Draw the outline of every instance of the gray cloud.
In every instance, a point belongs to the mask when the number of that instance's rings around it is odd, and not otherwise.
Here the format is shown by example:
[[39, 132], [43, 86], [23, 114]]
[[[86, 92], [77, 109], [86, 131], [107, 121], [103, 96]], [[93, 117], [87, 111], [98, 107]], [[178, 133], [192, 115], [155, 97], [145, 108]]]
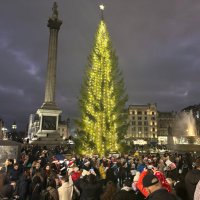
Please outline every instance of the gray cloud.
[[[199, 103], [200, 95], [199, 91], [200, 55], [200, 2], [195, 0], [190, 1], [186, 0], [154, 0], [150, 1], [142, 0], [138, 1], [134, 0], [111, 0], [105, 1], [105, 18], [111, 37], [113, 44], [119, 59], [119, 67], [123, 72], [129, 98], [128, 104], [145, 104], [151, 102], [156, 102], [159, 110], [168, 111], [175, 110], [179, 110], [186, 106]], [[45, 0], [41, 1], [37, 0], [33, 1], [19, 0], [16, 3], [10, 0], [0, 2], [0, 64], [1, 68], [0, 79], [0, 118], [3, 118], [8, 126], [15, 120], [20, 126], [24, 130], [30, 113], [34, 113], [43, 103], [47, 60], [49, 31], [46, 26], [48, 18], [51, 14], [51, 10], [53, 1]], [[57, 79], [57, 93], [56, 100], [58, 105], [63, 111], [63, 116], [73, 118], [79, 116], [79, 110], [77, 102], [87, 59], [93, 44], [95, 31], [99, 22], [99, 17], [98, 2], [91, 0], [58, 0], [59, 15], [63, 21], [59, 35]]]

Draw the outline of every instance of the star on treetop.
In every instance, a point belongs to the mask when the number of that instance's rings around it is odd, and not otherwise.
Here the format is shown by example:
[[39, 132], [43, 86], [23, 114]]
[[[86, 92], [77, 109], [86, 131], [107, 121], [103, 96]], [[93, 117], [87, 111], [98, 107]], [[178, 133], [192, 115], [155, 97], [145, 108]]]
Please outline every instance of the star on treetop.
[[101, 18], [103, 21], [104, 17], [103, 12], [105, 8], [106, 7], [102, 4], [100, 5], [99, 6], [99, 7], [101, 11]]
[[99, 6], [100, 10], [104, 10], [105, 6], [102, 4], [100, 5]]

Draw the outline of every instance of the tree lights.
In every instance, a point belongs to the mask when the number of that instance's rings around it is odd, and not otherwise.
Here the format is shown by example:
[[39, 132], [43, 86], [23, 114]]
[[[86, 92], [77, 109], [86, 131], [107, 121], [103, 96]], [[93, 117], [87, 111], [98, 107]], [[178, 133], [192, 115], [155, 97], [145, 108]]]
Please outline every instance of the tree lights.
[[[117, 58], [113, 49], [107, 27], [102, 17], [98, 26], [93, 47], [88, 60], [88, 63], [81, 91], [80, 102], [81, 117], [79, 121], [79, 126], [81, 142], [82, 145], [80, 147], [84, 153], [96, 153], [104, 156], [107, 152], [114, 151], [118, 151], [121, 137], [119, 136], [125, 134], [126, 120], [125, 104], [127, 100], [127, 96], [125, 92], [123, 79], [120, 71], [118, 68]], [[101, 5], [101, 11], [105, 8]]]

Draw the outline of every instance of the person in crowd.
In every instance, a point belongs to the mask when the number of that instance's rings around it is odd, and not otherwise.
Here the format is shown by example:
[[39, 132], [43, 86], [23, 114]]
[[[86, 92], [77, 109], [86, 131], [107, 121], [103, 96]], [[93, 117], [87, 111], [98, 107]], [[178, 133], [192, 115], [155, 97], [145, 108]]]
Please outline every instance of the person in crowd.
[[177, 169], [179, 174], [181, 174], [183, 170], [183, 156], [182, 155], [178, 155], [176, 158], [175, 165], [176, 163]]
[[47, 198], [47, 200], [59, 200], [59, 196], [58, 191], [56, 188], [56, 182], [54, 178], [52, 177], [48, 177], [47, 180], [47, 189], [46, 189], [48, 193]]
[[196, 186], [200, 179], [200, 158], [198, 158], [195, 163], [195, 168], [191, 170], [186, 174], [185, 179], [185, 183], [187, 191], [188, 196], [188, 200], [193, 200], [194, 196], [194, 194]]
[[194, 194], [194, 200], [200, 200], [200, 181], [199, 181], [196, 186]]
[[166, 165], [166, 176], [169, 178], [173, 178], [171, 179], [176, 180], [178, 176], [178, 171], [175, 163], [171, 161], [170, 156], [167, 152], [164, 156], [164, 160]]
[[99, 167], [100, 179], [105, 180], [106, 178], [106, 172], [108, 168], [109, 167], [105, 166], [106, 165], [102, 162]]
[[122, 187], [123, 185], [124, 180], [127, 178], [127, 172], [126, 167], [127, 169], [127, 163], [124, 161], [123, 160], [119, 168], [118, 174], [117, 174], [119, 182], [119, 186]]
[[0, 191], [3, 187], [3, 186], [9, 183], [9, 179], [6, 174], [6, 173], [1, 172], [0, 175]]
[[83, 170], [84, 169], [88, 171], [91, 169], [90, 161], [88, 160], [86, 160], [83, 166]]
[[81, 190], [80, 200], [89, 200], [87, 199], [94, 200], [99, 200], [102, 192], [102, 183], [98, 181], [94, 172], [95, 171], [90, 171], [88, 175], [85, 175], [81, 180], [80, 178], [79, 186]]
[[144, 160], [139, 159], [137, 166], [137, 171], [139, 171], [141, 173], [144, 169], [146, 166], [146, 164], [144, 163], [146, 163], [148, 159], [146, 158], [142, 159]]
[[81, 172], [80, 172], [78, 167], [74, 167], [72, 173], [71, 171], [71, 175], [73, 182], [79, 181], [77, 180], [80, 178], [81, 174]]
[[10, 174], [9, 175], [10, 181], [12, 181], [17, 182], [19, 178], [20, 174], [20, 171], [19, 166], [16, 162], [13, 166], [13, 169], [10, 170]]
[[140, 176], [140, 172], [137, 171], [136, 174], [133, 179], [132, 187], [135, 193], [135, 197], [137, 197], [134, 199], [139, 200], [144, 200], [145, 198], [145, 197], [140, 191], [137, 187], [138, 186], [136, 186]]
[[44, 150], [39, 158], [40, 162], [41, 169], [42, 168], [44, 168], [47, 164], [46, 154], [44, 153], [47, 151]]
[[61, 177], [60, 176], [61, 184], [62, 184], [61, 187], [58, 188], [59, 200], [70, 200], [72, 199], [73, 191], [73, 182], [71, 178], [71, 176], [66, 175]]
[[121, 190], [117, 192], [115, 196], [114, 195], [114, 200], [136, 200], [136, 196], [134, 191], [132, 187], [132, 181], [128, 179], [123, 182], [123, 186]]
[[107, 169], [106, 172], [106, 182], [112, 181], [113, 183], [117, 185], [117, 177], [115, 173], [115, 165], [113, 165]]
[[3, 186], [0, 191], [0, 199], [4, 200], [8, 200], [12, 198], [14, 193], [14, 189], [15, 191], [14, 187], [16, 187], [11, 184], [7, 184]]
[[[127, 154], [117, 156], [113, 155], [109, 157], [87, 156], [80, 157], [76, 155], [71, 159], [66, 158], [59, 161], [55, 154], [59, 153], [62, 157], [63, 147], [58, 145], [55, 149], [42, 147], [38, 145], [29, 145], [23, 147], [20, 158], [16, 163], [22, 163], [24, 171], [24, 173], [20, 176], [17, 169], [15, 172], [14, 160], [10, 159], [6, 161], [6, 168], [1, 169], [0, 173], [5, 173], [8, 180], [5, 185], [4, 180], [4, 176], [0, 174], [0, 190], [7, 184], [10, 184], [8, 181], [11, 180], [14, 188], [15, 181], [19, 180], [15, 188], [14, 194], [18, 194], [22, 200], [26, 199], [30, 196], [30, 200], [31, 200], [34, 187], [33, 185], [38, 185], [34, 190], [38, 190], [40, 184], [42, 191], [47, 190], [47, 179], [52, 177], [52, 173], [56, 184], [56, 189], [62, 188], [61, 183], [62, 182], [59, 177], [61, 175], [65, 176], [66, 174], [70, 175], [70, 168], [72, 171], [71, 175], [74, 183], [77, 187], [79, 191], [79, 197], [83, 200], [90, 198], [99, 200], [100, 198], [107, 198], [103, 195], [109, 193], [110, 191], [105, 184], [111, 181], [119, 187], [118, 189], [124, 188], [123, 181], [127, 179], [134, 180], [132, 187], [137, 199], [145, 199], [141, 194], [141, 198], [136, 195], [145, 192], [145, 197], [149, 195], [148, 190], [142, 185], [143, 178], [150, 173], [155, 175], [161, 183], [162, 187], [166, 188], [168, 192], [172, 190], [167, 182], [163, 173], [164, 167], [168, 168], [166, 175], [167, 178], [173, 182], [172, 186], [176, 192], [176, 196], [183, 200], [190, 200], [193, 198], [196, 185], [200, 179], [200, 169], [199, 171], [197, 161], [195, 165], [195, 169], [193, 169], [189, 172], [192, 163], [197, 154], [186, 154], [170, 153], [170, 160], [168, 152], [163, 155], [161, 154], [157, 156], [147, 153], [142, 155], [138, 152], [137, 153], [132, 152], [133, 157]], [[171, 172], [174, 162], [176, 165], [176, 172], [181, 171], [173, 177]], [[45, 192], [36, 192], [36, 200], [38, 200], [39, 197], [43, 199]], [[186, 184], [190, 185], [187, 192], [191, 193], [191, 198], [187, 197], [186, 192]], [[29, 174], [26, 168], [31, 168], [31, 177]], [[34, 179], [39, 176], [40, 181], [35, 181]], [[104, 186], [106, 190], [101, 196]], [[63, 160], [65, 164], [62, 168], [62, 160]], [[124, 173], [124, 178], [119, 176]], [[41, 167], [45, 165], [46, 162], [48, 164], [43, 168]], [[185, 179], [186, 172], [188, 172], [188, 174]], [[99, 171], [101, 171], [101, 176], [100, 178]], [[72, 185], [73, 192], [75, 187]], [[79, 165], [79, 169], [75, 167]], [[72, 197], [74, 197], [74, 191], [73, 193]], [[80, 175], [82, 171], [82, 177]], [[122, 179], [117, 179], [117, 177]]]
[[187, 190], [186, 189], [185, 182], [183, 174], [181, 174], [177, 179], [177, 180], [174, 184], [174, 188], [176, 192], [176, 196], [180, 198], [182, 200], [188, 200]]
[[148, 193], [148, 200], [178, 200], [176, 196], [169, 192], [164, 188], [162, 186], [158, 178], [153, 174], [148, 174], [146, 175], [145, 175], [142, 181], [144, 186]]
[[27, 167], [30, 166], [31, 163], [29, 162], [30, 158], [29, 160], [29, 155], [27, 154], [26, 153], [23, 157], [23, 167]]
[[158, 161], [157, 169], [161, 172], [164, 173], [165, 168], [165, 164], [163, 160], [163, 159], [160, 158]]
[[28, 195], [28, 189], [31, 182], [30, 171], [28, 168], [25, 168], [23, 174], [20, 176], [19, 181], [18, 190], [18, 194], [21, 200], [26, 200]]
[[36, 161], [32, 163], [32, 166], [30, 170], [31, 176], [32, 178], [34, 176], [36, 172], [42, 173], [42, 170], [40, 166], [40, 162]]
[[117, 188], [116, 184], [111, 181], [108, 181], [106, 185], [106, 187], [104, 193], [101, 195], [100, 200], [114, 200], [114, 198], [117, 192]]
[[1, 173], [0, 176], [0, 199], [6, 199], [6, 198], [8, 199], [12, 197], [14, 193], [15, 187], [14, 189], [14, 185], [9, 183], [9, 180], [6, 174], [5, 173]]
[[147, 165], [147, 166], [144, 170], [140, 175], [137, 184], [136, 182], [136, 186], [145, 197], [149, 196], [148, 195], [148, 192], [143, 185], [143, 178], [148, 174], [154, 174], [159, 180], [162, 185], [162, 187], [166, 188], [168, 192], [171, 192], [171, 188], [168, 182], [167, 182], [165, 177], [164, 174], [159, 171], [151, 165]]
[[46, 164], [46, 165], [43, 170], [42, 174], [44, 186], [45, 189], [47, 186], [47, 180], [50, 176], [52, 172], [51, 173], [51, 169], [50, 164]]
[[7, 174], [9, 175], [11, 171], [12, 169], [13, 171], [14, 160], [12, 159], [7, 159], [5, 163], [6, 171]]
[[51, 170], [52, 171], [57, 174], [59, 174], [60, 170], [59, 161], [58, 160], [54, 160], [52, 161], [50, 166]]
[[39, 200], [41, 195], [42, 190], [43, 188], [41, 178], [39, 176], [35, 175], [32, 180], [30, 187], [30, 200]]
[[137, 170], [136, 171], [136, 166], [132, 158], [129, 162], [129, 167], [128, 176], [131, 177], [132, 180], [136, 174]]

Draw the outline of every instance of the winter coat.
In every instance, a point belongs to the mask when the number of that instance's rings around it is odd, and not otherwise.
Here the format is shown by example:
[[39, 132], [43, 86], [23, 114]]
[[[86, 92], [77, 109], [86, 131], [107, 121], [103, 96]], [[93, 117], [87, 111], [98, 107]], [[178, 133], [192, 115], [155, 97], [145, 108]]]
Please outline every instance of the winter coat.
[[14, 189], [12, 185], [8, 184], [4, 185], [0, 190], [0, 199], [5, 199], [3, 198], [7, 199], [5, 198], [10, 199], [11, 199], [13, 195], [14, 191]]
[[128, 187], [127, 186], [123, 187], [120, 191], [118, 191], [113, 199], [116, 200], [132, 200], [136, 199], [136, 197], [135, 193], [131, 187]]
[[106, 171], [103, 165], [101, 164], [99, 168], [100, 178], [102, 179], [106, 179]]
[[195, 190], [196, 186], [200, 179], [200, 170], [196, 169], [192, 169], [194, 170], [191, 170], [186, 174], [185, 179], [185, 184], [188, 196], [188, 200], [193, 200]]
[[72, 199], [73, 189], [73, 184], [69, 182], [64, 182], [61, 187], [58, 188], [59, 200], [70, 200]]
[[59, 200], [59, 195], [57, 189], [54, 188], [50, 186], [46, 188], [48, 189], [47, 190], [49, 194], [48, 196], [48, 200]]
[[38, 183], [35, 185], [32, 184], [31, 187], [31, 198], [29, 199], [33, 200], [40, 199], [41, 194], [42, 190], [42, 184]]
[[85, 182], [82, 180], [81, 179], [79, 183], [80, 185], [81, 193], [80, 200], [99, 200], [100, 198], [100, 197], [102, 190], [102, 184], [97, 182], [98, 183], [91, 183]]
[[141, 173], [144, 169], [146, 166], [143, 162], [142, 164], [138, 165], [137, 170], [138, 171]]
[[77, 172], [73, 172], [71, 176], [73, 181], [76, 181], [80, 178], [81, 174], [79, 171]]
[[106, 175], [106, 181], [109, 182], [107, 181], [112, 181], [112, 182], [117, 184], [117, 178], [114, 172], [114, 169], [113, 168], [109, 168], [108, 170], [107, 168]]
[[35, 176], [35, 178], [34, 176], [32, 182], [30, 186], [30, 190], [31, 198], [29, 199], [33, 200], [40, 199], [40, 197], [43, 187], [41, 180], [39, 176]]
[[166, 189], [162, 188], [160, 189], [159, 189], [155, 191], [148, 196], [148, 200], [178, 200], [176, 196], [167, 191]]
[[11, 169], [10, 172], [10, 181], [15, 181], [16, 182], [19, 178], [20, 174], [20, 170], [18, 169], [19, 170]]
[[28, 190], [30, 182], [31, 182], [30, 178], [28, 178], [24, 175], [22, 175], [19, 180], [19, 185], [18, 189], [19, 195], [21, 200], [25, 200], [28, 194]]
[[178, 181], [176, 182], [174, 187], [176, 192], [176, 196], [180, 198], [182, 200], [188, 200], [187, 190], [186, 189], [185, 184], [184, 177], [182, 178]]
[[125, 180], [124, 179], [126, 178], [127, 174], [126, 168], [122, 166], [120, 166], [119, 169], [117, 176], [118, 174], [118, 178]]

